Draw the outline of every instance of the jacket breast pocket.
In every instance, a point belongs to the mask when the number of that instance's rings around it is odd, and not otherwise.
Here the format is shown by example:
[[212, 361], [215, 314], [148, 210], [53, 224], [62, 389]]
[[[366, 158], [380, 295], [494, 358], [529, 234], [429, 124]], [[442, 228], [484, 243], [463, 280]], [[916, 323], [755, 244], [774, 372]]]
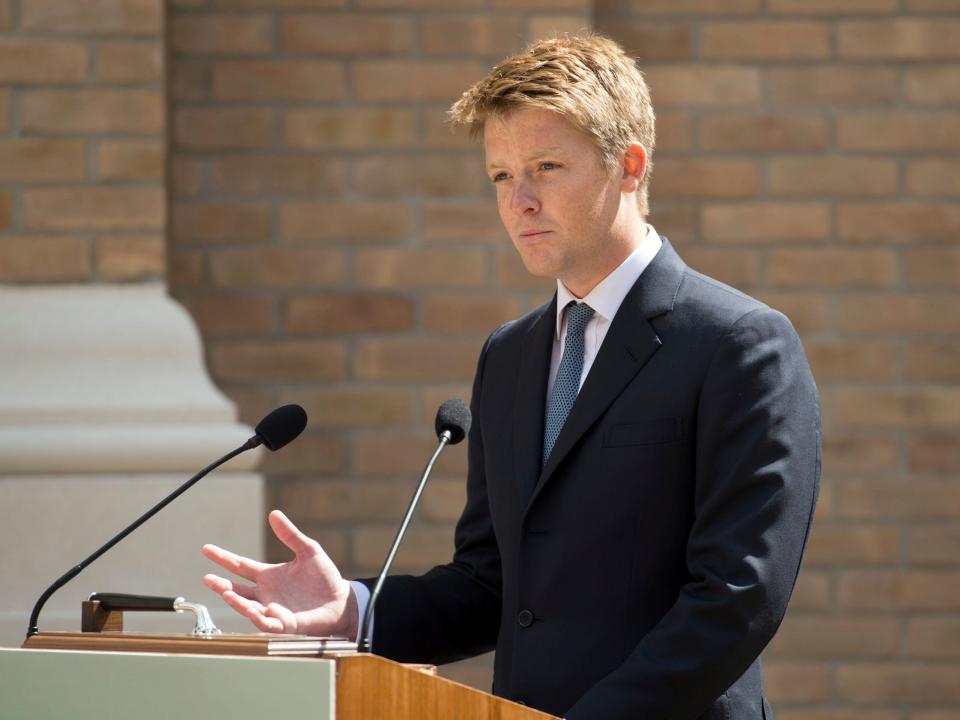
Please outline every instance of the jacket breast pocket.
[[682, 436], [682, 418], [663, 418], [639, 422], [617, 424], [607, 429], [604, 434], [603, 441], [603, 447], [617, 447], [667, 444], [680, 441]]

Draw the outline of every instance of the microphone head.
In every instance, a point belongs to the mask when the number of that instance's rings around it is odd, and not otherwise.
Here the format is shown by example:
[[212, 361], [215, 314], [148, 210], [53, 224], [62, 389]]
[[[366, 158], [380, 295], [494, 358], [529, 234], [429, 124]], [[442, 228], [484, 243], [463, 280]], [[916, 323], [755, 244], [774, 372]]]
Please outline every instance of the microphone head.
[[449, 444], [456, 444], [463, 440], [470, 430], [472, 416], [469, 408], [463, 401], [457, 398], [452, 398], [442, 403], [438, 410], [435, 421], [435, 427], [438, 438], [444, 431], [449, 431], [450, 437]]
[[294, 404], [290, 404], [275, 409], [262, 419], [255, 429], [256, 435], [269, 450], [276, 451], [298, 437], [305, 428], [307, 423], [307, 415], [301, 406]]

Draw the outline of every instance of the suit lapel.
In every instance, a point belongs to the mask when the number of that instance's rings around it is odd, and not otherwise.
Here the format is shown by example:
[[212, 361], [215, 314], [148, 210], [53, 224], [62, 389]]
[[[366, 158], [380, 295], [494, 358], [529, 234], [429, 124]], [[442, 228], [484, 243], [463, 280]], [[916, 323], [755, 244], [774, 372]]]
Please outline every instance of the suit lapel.
[[[672, 309], [685, 267], [683, 262], [664, 237], [662, 248], [628, 293], [612, 322], [598, 354], [582, 387], [547, 462], [539, 476], [531, 500], [531, 504], [566, 456], [590, 427], [594, 424], [663, 343], [649, 320]], [[537, 409], [540, 442], [542, 447], [543, 417], [545, 402], [545, 380]], [[549, 367], [549, 354], [546, 363]]]
[[546, 392], [554, 336], [556, 331], [556, 294], [551, 301], [531, 326], [523, 339], [514, 409], [514, 456], [515, 486], [520, 494], [522, 505], [530, 497], [541, 470]]

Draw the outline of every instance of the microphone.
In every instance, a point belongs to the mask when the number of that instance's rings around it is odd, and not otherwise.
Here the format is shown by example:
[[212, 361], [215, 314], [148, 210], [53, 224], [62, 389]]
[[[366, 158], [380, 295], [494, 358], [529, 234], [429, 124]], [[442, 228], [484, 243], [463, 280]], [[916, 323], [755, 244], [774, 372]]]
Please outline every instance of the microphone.
[[367, 605], [360, 631], [359, 652], [369, 653], [371, 649], [371, 641], [369, 635], [370, 624], [372, 620], [374, 606], [407, 528], [424, 489], [427, 480], [435, 462], [446, 445], [460, 443], [468, 433], [471, 425], [471, 411], [461, 399], [448, 399], [439, 407], [435, 420], [435, 429], [438, 437], [439, 445], [427, 464], [385, 561]]
[[27, 632], [27, 638], [38, 633], [38, 620], [42, 607], [53, 594], [76, 576], [84, 569], [139, 527], [210, 472], [229, 460], [244, 452], [262, 444], [272, 451], [278, 450], [296, 438], [306, 427], [307, 417], [303, 408], [297, 405], [286, 405], [272, 411], [259, 422], [255, 429], [255, 434], [242, 445], [208, 466], [199, 472], [142, 515], [109, 541], [54, 582], [39, 598], [32, 611]]

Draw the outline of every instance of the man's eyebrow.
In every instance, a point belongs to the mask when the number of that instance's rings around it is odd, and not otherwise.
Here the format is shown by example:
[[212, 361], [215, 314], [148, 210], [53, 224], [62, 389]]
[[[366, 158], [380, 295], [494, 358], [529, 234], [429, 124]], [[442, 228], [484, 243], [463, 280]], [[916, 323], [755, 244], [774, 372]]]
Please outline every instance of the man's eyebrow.
[[[557, 145], [541, 148], [540, 148], [525, 157], [525, 161], [535, 160], [544, 157], [557, 154], [562, 154], [564, 151], [564, 147]], [[494, 167], [499, 167], [501, 163], [493, 161], [486, 162], [486, 167], [488, 170]]]

